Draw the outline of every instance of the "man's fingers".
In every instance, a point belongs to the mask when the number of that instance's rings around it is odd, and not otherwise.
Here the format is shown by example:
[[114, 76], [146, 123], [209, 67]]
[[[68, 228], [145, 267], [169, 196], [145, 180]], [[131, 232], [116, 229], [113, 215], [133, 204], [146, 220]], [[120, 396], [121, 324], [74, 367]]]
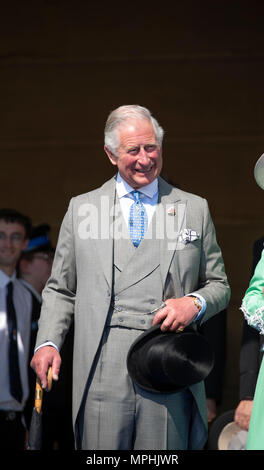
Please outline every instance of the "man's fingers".
[[161, 325], [161, 331], [183, 331], [184, 329], [184, 325], [180, 324], [178, 320], [174, 320], [173, 317], [166, 316], [168, 317], [165, 319]]
[[153, 319], [153, 325], [156, 325], [159, 324], [165, 317], [166, 319], [167, 313], [166, 307], [164, 307], [158, 311], [155, 315]]
[[31, 366], [35, 371], [36, 374], [40, 381], [43, 388], [46, 388], [47, 386], [47, 376], [48, 368], [49, 364], [45, 362], [45, 363], [41, 361], [38, 356], [38, 353], [36, 353], [33, 358], [31, 362]]
[[175, 331], [180, 325], [180, 324], [177, 318], [175, 320], [173, 313], [174, 312], [171, 312], [170, 308], [163, 307], [162, 309], [158, 311], [154, 317], [153, 321], [153, 325], [157, 325], [157, 324], [161, 323], [160, 329], [164, 332], [169, 330], [171, 331]]
[[192, 298], [187, 296], [182, 298], [172, 299], [167, 299], [165, 307], [160, 309], [156, 314], [153, 320], [153, 325], [161, 324], [161, 330], [164, 331], [170, 330], [171, 331], [181, 331], [192, 322], [197, 313], [197, 307], [195, 307]]
[[61, 362], [60, 356], [55, 356], [55, 357], [52, 364], [52, 376], [53, 380], [57, 381], [59, 378], [59, 374]]
[[33, 357], [31, 363], [31, 367], [35, 370], [36, 374], [41, 382], [42, 388], [46, 389], [48, 386], [48, 382], [47, 378], [48, 370], [51, 365], [52, 369], [52, 376], [53, 380], [58, 380], [59, 373], [61, 361], [60, 355], [57, 350], [53, 347], [48, 346], [44, 346], [37, 351]]

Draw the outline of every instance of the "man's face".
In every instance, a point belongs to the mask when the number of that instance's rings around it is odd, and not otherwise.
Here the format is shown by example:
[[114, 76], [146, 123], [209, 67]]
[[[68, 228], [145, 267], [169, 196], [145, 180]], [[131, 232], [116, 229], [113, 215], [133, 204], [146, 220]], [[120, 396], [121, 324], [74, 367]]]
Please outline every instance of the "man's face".
[[25, 270], [31, 279], [35, 279], [36, 283], [44, 287], [47, 281], [50, 276], [52, 267], [53, 259], [53, 253], [38, 252], [33, 255], [33, 259], [31, 261], [27, 261]]
[[26, 238], [26, 234], [25, 229], [21, 224], [14, 222], [5, 222], [4, 220], [0, 220], [0, 267], [15, 267], [18, 260], [22, 251], [26, 248], [28, 241]]
[[113, 165], [117, 165], [119, 171], [121, 176], [129, 185], [135, 189], [145, 186], [153, 181], [160, 173], [162, 166], [162, 151], [158, 144], [154, 129], [151, 122], [147, 120], [141, 120], [137, 119], [131, 120], [121, 125], [119, 129], [119, 135], [120, 143], [116, 157], [109, 150], [105, 149], [108, 156]]

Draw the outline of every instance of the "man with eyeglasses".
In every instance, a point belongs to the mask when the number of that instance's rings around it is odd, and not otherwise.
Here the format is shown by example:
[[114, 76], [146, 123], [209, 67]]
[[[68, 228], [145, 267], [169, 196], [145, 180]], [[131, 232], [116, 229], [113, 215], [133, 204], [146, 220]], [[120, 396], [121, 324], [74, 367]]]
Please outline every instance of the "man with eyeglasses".
[[42, 224], [32, 229], [29, 242], [26, 248], [22, 253], [19, 263], [19, 275], [24, 285], [32, 292], [34, 296], [39, 302], [41, 305], [41, 293], [51, 273], [52, 264], [54, 256], [54, 249], [48, 235], [50, 228], [48, 224]]
[[0, 449], [19, 449], [23, 450], [25, 442], [25, 425], [23, 411], [29, 393], [28, 380], [28, 357], [30, 337], [31, 295], [16, 276], [16, 266], [22, 252], [26, 248], [31, 227], [30, 219], [26, 216], [13, 209], [0, 209], [0, 356], [1, 360], [0, 377]]
[[[46, 223], [33, 227], [27, 247], [22, 253], [18, 265], [18, 274], [23, 284], [31, 293], [32, 299], [31, 334], [29, 358], [31, 359], [34, 353], [34, 349], [38, 327], [38, 322], [40, 314], [42, 302], [42, 292], [51, 273], [52, 265], [55, 251], [50, 238], [50, 226]], [[73, 437], [71, 421], [71, 369], [70, 364], [72, 353], [72, 335], [68, 334], [62, 353], [65, 357], [66, 352], [68, 359], [64, 361], [67, 369], [62, 371], [62, 381], [53, 385], [52, 393], [48, 394], [45, 398], [43, 405], [42, 447], [44, 450], [51, 449], [55, 446], [59, 448], [73, 446]], [[25, 408], [25, 415], [27, 427], [29, 428], [34, 404], [34, 400], [36, 376], [32, 368], [29, 366], [28, 374], [29, 378], [30, 395]], [[60, 399], [57, 398], [60, 393]]]

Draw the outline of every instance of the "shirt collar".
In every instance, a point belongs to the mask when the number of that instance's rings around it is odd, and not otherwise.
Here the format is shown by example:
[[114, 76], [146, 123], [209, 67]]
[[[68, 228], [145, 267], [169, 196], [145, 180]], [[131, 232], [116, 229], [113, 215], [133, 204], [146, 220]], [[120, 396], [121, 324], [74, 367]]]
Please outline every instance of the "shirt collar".
[[[118, 173], [116, 181], [116, 188], [119, 199], [135, 190], [121, 177], [120, 173]], [[139, 191], [148, 197], [151, 198], [157, 193], [158, 189], [158, 182], [157, 178], [149, 184], [140, 188]]]
[[1, 269], [0, 272], [0, 288], [2, 288], [6, 287], [7, 284], [11, 281], [13, 282], [16, 278], [16, 272], [14, 271], [11, 277], [7, 276]]
[[29, 289], [41, 304], [42, 302], [42, 297], [36, 290], [33, 286], [23, 279], [21, 279], [23, 278], [19, 279], [24, 286]]

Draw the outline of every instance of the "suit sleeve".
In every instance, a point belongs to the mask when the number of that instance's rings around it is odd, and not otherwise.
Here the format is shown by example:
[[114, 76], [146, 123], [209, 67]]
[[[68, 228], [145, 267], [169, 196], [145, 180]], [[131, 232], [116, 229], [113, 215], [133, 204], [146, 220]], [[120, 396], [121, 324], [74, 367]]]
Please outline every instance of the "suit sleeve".
[[199, 276], [199, 288], [196, 292], [203, 296], [206, 302], [206, 310], [200, 321], [202, 323], [208, 320], [211, 316], [220, 312], [227, 307], [230, 297], [230, 288], [228, 283], [222, 254], [219, 246], [217, 242], [215, 229], [206, 200], [204, 200], [203, 223], [203, 231], [201, 253]]
[[60, 231], [52, 269], [51, 275], [43, 291], [43, 301], [40, 318], [36, 346], [38, 346], [46, 341], [51, 341], [61, 348], [67, 332], [71, 325], [74, 312], [76, 288], [76, 267], [72, 216], [73, 208], [73, 201], [71, 199], [68, 210], [63, 220]]

